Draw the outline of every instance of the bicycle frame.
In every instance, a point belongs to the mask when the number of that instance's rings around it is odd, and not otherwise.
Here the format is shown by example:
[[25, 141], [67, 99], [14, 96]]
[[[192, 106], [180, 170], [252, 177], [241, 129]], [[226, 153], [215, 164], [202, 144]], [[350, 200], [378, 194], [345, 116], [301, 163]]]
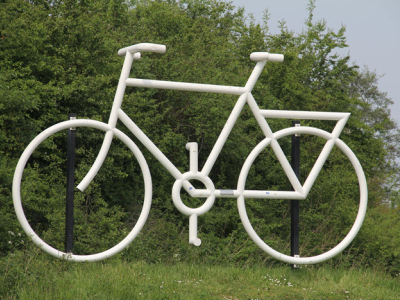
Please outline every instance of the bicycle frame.
[[[180, 179], [183, 175], [126, 114], [121, 109], [122, 102], [125, 90], [127, 86], [164, 89], [169, 89], [199, 92], [206, 92], [228, 94], [240, 95], [239, 99], [236, 104], [210, 155], [201, 172], [202, 175], [208, 176], [244, 105], [247, 99], [247, 95], [253, 88], [268, 58], [268, 53], [262, 53], [266, 58], [257, 63], [245, 87], [226, 86], [207, 84], [202, 84], [140, 79], [133, 79], [129, 78], [132, 62], [136, 59], [140, 59], [140, 51], [164, 53], [166, 49], [164, 45], [157, 45], [142, 43], [122, 49], [118, 52], [119, 56], [124, 55], [125, 59], [121, 73], [108, 124], [111, 128], [115, 128], [118, 118], [124, 123], [149, 151], [154, 155], [176, 180]], [[82, 191], [87, 187], [96, 175], [105, 159], [112, 141], [112, 133], [110, 130], [106, 135], [102, 146], [98, 156], [89, 172], [77, 187]], [[197, 172], [197, 159], [193, 144], [191, 147], [191, 171]], [[194, 197], [194, 187], [187, 182], [183, 186]], [[255, 53], [252, 59], [259, 59], [263, 57]], [[275, 59], [283, 60], [283, 55], [278, 55]]]
[[[121, 108], [124, 93], [127, 86], [162, 89], [167, 89], [197, 92], [204, 92], [240, 95], [229, 117], [200, 173], [203, 180], [208, 176], [245, 104], [248, 104], [263, 132], [271, 141], [288, 134], [286, 130], [273, 134], [265, 118], [309, 119], [324, 120], [339, 120], [332, 133], [332, 138], [338, 138], [350, 114], [345, 113], [260, 110], [251, 92], [271, 54], [260, 52], [252, 53], [251, 59], [257, 61], [256, 65], [253, 71], [244, 87], [216, 85], [129, 78], [132, 62], [136, 59], [140, 59], [140, 51], [147, 51], [165, 53], [165, 46], [150, 44], [139, 44], [119, 50], [118, 55], [124, 55], [125, 59], [108, 124], [114, 129], [119, 118], [123, 123], [169, 172], [177, 180], [181, 180], [183, 175], [133, 121], [125, 114]], [[215, 197], [236, 198], [243, 193], [247, 197], [257, 198], [302, 199], [306, 197], [334, 144], [333, 142], [327, 143], [324, 148], [303, 188], [293, 171], [282, 150], [277, 142], [272, 142], [271, 145], [289, 180], [295, 191], [264, 191], [214, 190]], [[112, 141], [113, 134], [110, 130], [106, 135], [97, 159], [88, 173], [77, 188], [83, 191], [90, 183], [97, 173], [105, 159]], [[190, 152], [190, 172], [198, 174], [197, 143], [188, 143], [187, 148]], [[186, 180], [182, 185], [192, 197], [210, 197], [210, 191], [196, 189]], [[322, 136], [329, 139], [324, 132], [303, 128], [303, 132]], [[283, 61], [283, 56], [277, 56], [272, 61]]]
[[[251, 53], [250, 58], [257, 63], [244, 87], [139, 79], [128, 78], [134, 60], [140, 59], [140, 52], [150, 52], [165, 53], [166, 46], [142, 43], [122, 49], [117, 53], [125, 58], [108, 123], [85, 119], [68, 121], [56, 124], [42, 132], [28, 145], [17, 164], [13, 184], [13, 198], [17, 216], [25, 232], [45, 251], [57, 257], [63, 257], [76, 261], [96, 261], [114, 255], [131, 243], [143, 227], [150, 210], [152, 193], [151, 175], [144, 157], [140, 150], [130, 138], [116, 128], [118, 118], [165, 168], [175, 179], [172, 191], [172, 199], [178, 210], [189, 216], [189, 243], [199, 246], [202, 242], [197, 237], [197, 217], [207, 212], [212, 206], [216, 198], [236, 198], [240, 217], [245, 228], [253, 241], [264, 251], [276, 258], [291, 264], [311, 264], [326, 260], [336, 255], [349, 245], [361, 227], [367, 209], [367, 185], [361, 165], [352, 151], [339, 137], [351, 113], [261, 110], [251, 93], [267, 61], [283, 62], [283, 55], [263, 52]], [[83, 192], [96, 175], [105, 160], [114, 135], [131, 150], [138, 162], [143, 174], [145, 189], [143, 209], [136, 224], [128, 236], [117, 245], [104, 252], [87, 256], [75, 255], [61, 252], [51, 247], [38, 237], [31, 227], [23, 212], [20, 189], [23, 170], [30, 156], [39, 144], [56, 132], [76, 126], [93, 127], [106, 132], [102, 146], [92, 168], [77, 187]], [[297, 258], [282, 254], [269, 247], [257, 234], [251, 225], [245, 209], [245, 198], [274, 199], [288, 199], [301, 200], [306, 198], [334, 145], [338, 146], [350, 160], [356, 172], [360, 190], [360, 201], [359, 210], [354, 225], [340, 244], [325, 253], [312, 257]], [[124, 94], [127, 86], [215, 93], [239, 95], [239, 97], [229, 117], [201, 171], [198, 170], [198, 143], [189, 143], [185, 146], [190, 152], [190, 170], [185, 173], [180, 172], [173, 164], [131, 119], [121, 109]], [[227, 190], [216, 189], [209, 175], [246, 102], [248, 104], [265, 137], [252, 151], [246, 159], [240, 172], [236, 189]], [[325, 138], [327, 141], [303, 185], [299, 181], [278, 143], [279, 138], [293, 134], [310, 134]], [[293, 187], [293, 191], [246, 190], [245, 185], [248, 173], [257, 156], [270, 145]], [[333, 120], [337, 122], [331, 133], [317, 128], [301, 126], [282, 129], [274, 133], [268, 125], [267, 118]], [[182, 187], [193, 197], [207, 198], [202, 206], [195, 208], [189, 208], [181, 201], [180, 194]], [[195, 189], [189, 181], [194, 179], [201, 181], [207, 189]]]
[[[241, 87], [154, 80], [129, 78], [132, 63], [134, 59], [140, 59], [139, 51], [165, 52], [165, 46], [150, 44], [139, 44], [119, 50], [119, 55], [124, 55], [125, 59], [108, 124], [111, 128], [115, 128], [118, 118], [135, 136], [159, 161], [166, 168], [176, 181], [172, 190], [172, 198], [177, 209], [191, 217], [190, 228], [196, 228], [190, 236], [189, 241], [196, 245], [201, 243], [197, 237], [197, 216], [204, 214], [211, 208], [216, 198], [237, 198], [242, 195], [246, 198], [279, 199], [305, 199], [342, 130], [350, 114], [346, 113], [283, 111], [260, 110], [254, 98], [251, 93], [267, 61], [283, 61], [282, 55], [259, 52], [253, 53], [250, 57], [256, 64], [245, 86]], [[188, 143], [187, 148], [190, 152], [190, 171], [184, 174], [179, 171], [171, 162], [132, 120], [125, 114], [121, 108], [124, 93], [127, 86], [162, 89], [169, 89], [196, 92], [205, 92], [240, 95], [228, 119], [215, 144], [201, 171], [198, 170], [198, 153], [197, 143]], [[238, 181], [238, 188], [229, 190], [215, 189], [211, 180], [208, 176], [243, 108], [246, 102], [252, 111], [266, 138], [250, 155], [244, 166]], [[293, 129], [285, 129], [273, 134], [265, 118], [273, 117], [303, 119], [338, 120], [337, 124], [331, 134], [315, 128], [302, 127], [301, 132], [318, 135], [328, 140], [308, 177], [303, 187], [299, 181], [277, 141], [281, 137], [291, 134]], [[245, 183], [248, 171], [257, 155], [270, 143], [292, 186], [294, 191], [264, 191], [245, 190]], [[112, 141], [113, 134], [111, 130], [106, 133], [101, 150], [93, 166], [87, 175], [78, 186], [79, 190], [84, 190], [94, 177], [104, 161]], [[208, 198], [200, 208], [190, 208], [183, 204], [180, 197], [180, 190], [182, 186], [193, 197]], [[208, 189], [196, 189], [190, 184], [189, 179], [196, 179], [203, 182]]]

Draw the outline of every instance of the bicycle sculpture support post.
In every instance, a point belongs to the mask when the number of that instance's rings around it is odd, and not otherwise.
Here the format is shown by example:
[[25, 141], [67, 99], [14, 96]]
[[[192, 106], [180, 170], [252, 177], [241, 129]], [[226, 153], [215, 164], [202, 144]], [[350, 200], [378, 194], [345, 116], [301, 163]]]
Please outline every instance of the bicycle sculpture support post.
[[[75, 154], [75, 128], [69, 128], [68, 131], [67, 154], [67, 178], [66, 201], [66, 220], [65, 233], [66, 237], [65, 244], [65, 252], [68, 253], [72, 252], [73, 246], [73, 238], [74, 216], [74, 176]], [[69, 116], [69, 120], [76, 119], [76, 114], [72, 112]]]
[[[131, 243], [143, 227], [150, 210], [152, 195], [152, 182], [150, 172], [144, 156], [134, 142], [116, 127], [118, 118], [166, 169], [175, 179], [172, 189], [172, 200], [178, 210], [189, 217], [189, 243], [199, 246], [202, 242], [197, 236], [197, 227], [198, 217], [210, 210], [216, 198], [232, 198], [237, 200], [239, 214], [245, 229], [256, 244], [264, 251], [275, 258], [291, 264], [311, 264], [321, 262], [331, 258], [346, 248], [357, 234], [362, 224], [367, 209], [367, 184], [361, 165], [352, 150], [338, 138], [350, 115], [349, 113], [263, 110], [259, 108], [251, 92], [267, 61], [283, 62], [283, 55], [264, 52], [255, 52], [250, 55], [250, 59], [256, 62], [255, 68], [244, 87], [151, 80], [129, 78], [131, 67], [134, 60], [140, 59], [140, 52], [149, 52], [164, 53], [167, 48], [163, 45], [143, 43], [120, 49], [118, 54], [125, 58], [108, 123], [84, 119], [71, 120], [59, 123], [43, 131], [30, 143], [23, 153], [16, 167], [13, 184], [13, 198], [17, 216], [24, 230], [40, 248], [54, 256], [74, 261], [95, 261], [104, 259], [118, 253]], [[143, 174], [145, 194], [142, 211], [137, 222], [129, 234], [118, 244], [104, 252], [88, 255], [77, 255], [60, 251], [47, 244], [33, 231], [24, 214], [21, 199], [21, 180], [26, 163], [35, 149], [50, 136], [64, 129], [79, 127], [92, 127], [105, 132], [103, 144], [91, 169], [77, 187], [81, 191], [85, 190], [95, 177], [106, 157], [113, 138], [120, 139], [133, 153], [139, 164]], [[257, 234], [251, 224], [246, 211], [245, 198], [268, 199], [284, 199], [301, 200], [306, 198], [329, 154], [334, 146], [338, 147], [349, 159], [357, 175], [360, 195], [359, 209], [355, 222], [345, 238], [337, 246], [322, 254], [311, 257], [294, 257], [283, 254], [269, 247]], [[206, 92], [239, 95], [238, 99], [204, 166], [199, 171], [197, 142], [189, 143], [185, 146], [190, 153], [190, 170], [182, 174], [121, 108], [125, 90], [127, 86], [146, 88], [182, 90], [196, 92]], [[249, 106], [265, 137], [251, 152], [245, 161], [238, 179], [237, 187], [229, 190], [215, 188], [209, 174], [245, 104]], [[326, 139], [325, 145], [303, 185], [300, 182], [283, 152], [278, 141], [283, 137], [295, 134], [310, 134]], [[289, 191], [255, 190], [245, 190], [246, 178], [251, 167], [260, 152], [270, 145], [294, 190]], [[338, 122], [331, 133], [317, 128], [303, 126], [286, 128], [273, 133], [267, 122], [268, 118], [331, 120]], [[182, 201], [180, 195], [182, 187], [191, 197], [206, 198], [204, 204], [196, 208], [187, 207]], [[205, 189], [196, 189], [189, 181], [195, 179], [205, 184]]]

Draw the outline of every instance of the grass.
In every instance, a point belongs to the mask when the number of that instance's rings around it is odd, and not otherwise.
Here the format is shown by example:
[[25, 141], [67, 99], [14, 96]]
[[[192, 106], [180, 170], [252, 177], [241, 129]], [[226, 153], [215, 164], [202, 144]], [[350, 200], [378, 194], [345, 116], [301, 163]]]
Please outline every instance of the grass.
[[[213, 266], [178, 264], [174, 265], [150, 264], [142, 262], [129, 262], [113, 259], [103, 262], [78, 264], [58, 260], [36, 253], [29, 257], [14, 257], [1, 260], [0, 285], [2, 299], [283, 299], [398, 299], [400, 295], [400, 279], [391, 277], [386, 274], [363, 269], [333, 269], [329, 267], [307, 266], [293, 270], [289, 267], [259, 267], [243, 268], [231, 266]], [[20, 261], [24, 259], [24, 264], [14, 264], [13, 260]]]

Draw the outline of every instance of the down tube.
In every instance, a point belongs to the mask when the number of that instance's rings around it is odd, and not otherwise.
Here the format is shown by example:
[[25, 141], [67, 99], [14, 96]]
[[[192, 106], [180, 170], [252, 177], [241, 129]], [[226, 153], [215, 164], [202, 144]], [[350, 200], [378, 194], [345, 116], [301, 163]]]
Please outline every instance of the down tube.
[[177, 180], [182, 178], [182, 174], [172, 163], [145, 134], [129, 117], [129, 116], [120, 109], [118, 111], [118, 116], [122, 122], [138, 139], [156, 158], [171, 174]]
[[201, 172], [204, 175], [208, 176], [212, 168], [222, 149], [228, 137], [246, 102], [247, 101], [248, 93], [243, 93], [239, 98], [229, 117], [214, 146]]

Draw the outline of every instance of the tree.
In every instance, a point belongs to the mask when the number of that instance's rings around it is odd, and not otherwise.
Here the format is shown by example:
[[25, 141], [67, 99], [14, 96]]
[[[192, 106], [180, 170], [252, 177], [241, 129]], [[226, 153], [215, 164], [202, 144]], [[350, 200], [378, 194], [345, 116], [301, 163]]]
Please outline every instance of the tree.
[[[0, 7], [0, 56], [0, 106], [3, 113], [0, 117], [0, 151], [2, 158], [0, 177], [4, 183], [0, 197], [3, 220], [0, 247], [8, 251], [6, 233], [19, 228], [12, 211], [11, 186], [13, 169], [23, 148], [41, 131], [57, 122], [65, 120], [68, 112], [77, 112], [79, 117], [107, 121], [122, 62], [116, 54], [118, 49], [135, 43], [146, 42], [166, 44], [166, 54], [145, 54], [132, 65], [132, 77], [243, 86], [255, 65], [249, 58], [250, 52], [261, 51], [284, 53], [285, 61], [281, 64], [267, 64], [253, 92], [260, 107], [270, 109], [337, 111], [351, 112], [352, 116], [340, 138], [353, 149], [360, 161], [368, 178], [371, 210], [389, 200], [397, 204], [398, 195], [389, 186], [397, 186], [398, 166], [392, 161], [397, 155], [397, 126], [390, 118], [388, 107], [390, 99], [377, 88], [377, 78], [374, 73], [350, 64], [350, 56], [339, 56], [335, 51], [347, 47], [344, 28], [334, 31], [329, 29], [324, 21], [313, 22], [314, 2], [310, 2], [308, 18], [302, 33], [290, 32], [282, 21], [280, 34], [268, 34], [268, 24], [247, 23], [243, 9], [237, 10], [228, 2], [209, 0], [167, 1], [26, 1], [4, 1]], [[128, 88], [122, 108], [183, 173], [189, 169], [185, 143], [194, 141], [199, 143], [199, 167], [204, 164], [237, 98], [232, 96], [148, 89]], [[77, 232], [76, 253], [93, 253], [117, 243], [135, 223], [141, 208], [143, 188], [140, 170], [129, 150], [115, 140], [103, 168], [87, 191], [77, 194]], [[358, 204], [357, 180], [348, 159], [336, 149], [329, 158], [307, 200], [302, 202], [302, 255], [314, 255], [325, 251], [343, 238], [353, 222]], [[64, 213], [62, 202], [64, 197], [65, 135], [59, 134], [46, 141], [34, 154], [25, 171], [24, 207], [34, 228], [52, 244], [62, 250]], [[205, 242], [197, 250], [183, 245], [178, 250], [193, 260], [215, 262], [235, 261], [242, 264], [269, 261], [248, 239], [239, 221], [234, 200], [217, 200], [212, 210], [199, 219], [200, 233]], [[182, 230], [186, 235], [188, 220], [173, 207], [169, 197], [174, 180], [146, 150], [142, 149], [152, 172], [154, 189], [152, 213], [140, 239], [123, 257], [130, 258], [146, 253], [149, 261], [157, 261], [157, 254], [171, 262]], [[249, 108], [245, 107], [210, 175], [217, 188], [236, 188], [238, 175], [245, 158], [264, 137]], [[288, 251], [289, 236], [288, 207], [286, 201], [264, 201], [248, 199], [246, 203], [252, 223], [262, 238], [280, 251]], [[271, 151], [267, 149], [261, 153], [249, 174], [246, 188], [288, 190], [290, 185]], [[104, 133], [78, 128], [77, 181], [85, 175], [93, 162], [101, 145]], [[326, 141], [305, 134], [302, 138], [302, 156], [301, 181], [305, 179]], [[332, 131], [332, 122], [304, 120], [302, 124]], [[291, 125], [285, 120], [267, 120], [274, 131]], [[182, 195], [184, 202], [193, 207], [199, 206], [203, 201]], [[290, 154], [290, 142], [289, 138], [280, 140], [284, 152]], [[160, 244], [160, 234], [167, 234], [170, 244]], [[353, 257], [361, 256], [364, 252], [349, 249], [347, 253]], [[218, 257], [210, 255], [219, 249], [222, 254]], [[119, 123], [120, 130], [129, 132]]]
[[[89, 1], [85, 2], [67, 1], [62, 2], [46, 1], [29, 2], [25, 1], [7, 1], [0, 6], [2, 42], [0, 48], [2, 59], [0, 63], [1, 77], [0, 85], [2, 114], [0, 118], [1, 131], [0, 151], [8, 163], [2, 164], [7, 184], [2, 193], [2, 203], [8, 203], [4, 206], [6, 216], [12, 211], [11, 198], [11, 187], [12, 173], [21, 150], [43, 129], [57, 122], [65, 120], [68, 112], [79, 112], [79, 116], [103, 119], [101, 104], [114, 93], [109, 87], [114, 85], [115, 80], [111, 75], [116, 59], [114, 42], [113, 24], [108, 12], [113, 6], [108, 7], [106, 2]], [[53, 222], [58, 230], [62, 224], [62, 206], [56, 205], [63, 195], [62, 188], [64, 184], [59, 176], [65, 161], [65, 152], [60, 139], [55, 139], [45, 144], [30, 164], [31, 169], [26, 171], [27, 182], [32, 181], [32, 185], [27, 187], [26, 212], [31, 215], [33, 228], [46, 231]], [[6, 232], [19, 228], [15, 219], [11, 222], [6, 222], [2, 228]], [[7, 245], [7, 235], [2, 235], [2, 245]], [[98, 206], [106, 206], [99, 196]], [[94, 141], [89, 139], [85, 141], [89, 145]], [[49, 182], [54, 189], [49, 189]], [[45, 155], [51, 150], [53, 154]], [[88, 146], [85, 151], [91, 152]], [[124, 7], [120, 1], [119, 7]], [[39, 166], [46, 166], [43, 170]]]

